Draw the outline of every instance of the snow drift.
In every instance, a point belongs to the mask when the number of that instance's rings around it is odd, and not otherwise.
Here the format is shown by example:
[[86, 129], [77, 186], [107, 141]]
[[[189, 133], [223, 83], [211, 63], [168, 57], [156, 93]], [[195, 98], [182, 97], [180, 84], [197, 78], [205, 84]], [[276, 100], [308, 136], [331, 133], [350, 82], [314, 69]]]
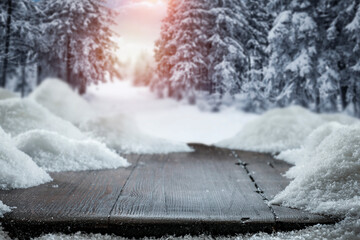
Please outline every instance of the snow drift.
[[133, 120], [125, 115], [119, 114], [108, 116], [99, 116], [85, 100], [77, 94], [65, 83], [57, 79], [46, 79], [29, 97], [36, 101], [46, 108], [54, 114], [78, 126], [81, 130], [86, 132], [91, 136], [107, 144], [107, 146], [118, 152], [135, 153], [158, 153], [179, 152], [192, 151], [185, 143], [178, 143], [169, 141], [162, 139], [149, 136], [140, 132]]
[[2, 100], [12, 98], [19, 98], [19, 94], [18, 96], [17, 94], [3, 88], [0, 88], [0, 100]]
[[345, 124], [352, 124], [358, 122], [358, 120], [341, 114], [316, 114], [298, 106], [293, 106], [286, 108], [270, 110], [253, 121], [246, 124], [240, 132], [234, 137], [220, 142], [216, 144], [217, 146], [229, 148], [253, 151], [266, 152], [272, 153], [300, 147], [309, 134], [318, 127], [330, 121], [336, 121]]
[[[296, 165], [286, 174], [294, 179], [285, 190], [278, 194], [271, 203], [300, 208], [313, 212], [318, 213], [346, 216], [355, 216], [359, 217], [360, 207], [360, 124], [349, 126], [331, 123], [321, 127], [312, 133], [307, 140], [309, 143], [305, 145], [301, 149], [283, 153], [278, 157], [287, 159], [294, 157]], [[305, 156], [302, 160], [298, 160], [298, 155]]]
[[140, 132], [132, 119], [122, 114], [112, 115], [114, 116], [101, 117], [91, 120], [81, 125], [80, 128], [84, 130], [92, 133], [94, 137], [102, 139], [109, 147], [117, 151], [127, 153], [145, 153], [150, 154], [176, 152], [188, 152], [193, 150], [184, 143], [173, 142], [168, 140], [152, 137], [149, 136]]
[[35, 186], [51, 181], [50, 177], [44, 170], [40, 168], [33, 162], [31, 158], [22, 152], [17, 149], [9, 136], [0, 128], [0, 188], [2, 189], [25, 188]]
[[69, 171], [94, 170], [101, 169], [112, 169], [120, 167], [125, 167], [129, 166], [128, 162], [123, 158], [109, 149], [102, 143], [92, 140], [76, 140], [68, 138], [57, 133], [43, 130], [33, 130], [19, 135], [14, 140], [17, 147], [22, 151], [31, 156], [36, 163], [43, 169], [50, 172]]
[[35, 102], [29, 99], [8, 99], [0, 101], [0, 125], [6, 133], [10, 134], [13, 137], [25, 132], [36, 129], [41, 129], [56, 132], [67, 137], [77, 139], [84, 139], [85, 137], [81, 131], [69, 122], [57, 117], [41, 106]]
[[56, 79], [47, 79], [39, 86], [33, 91], [29, 97], [46, 108], [51, 112], [61, 118], [69, 121], [75, 124], [79, 124], [86, 121], [96, 117], [96, 114], [88, 103], [76, 93], [64, 82], [60, 80]]

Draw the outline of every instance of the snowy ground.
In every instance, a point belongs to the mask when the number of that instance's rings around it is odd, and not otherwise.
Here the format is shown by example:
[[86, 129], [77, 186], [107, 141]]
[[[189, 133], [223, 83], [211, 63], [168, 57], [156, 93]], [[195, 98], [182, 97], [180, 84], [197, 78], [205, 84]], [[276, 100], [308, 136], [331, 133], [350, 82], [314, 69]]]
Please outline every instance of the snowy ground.
[[141, 131], [150, 135], [176, 141], [191, 143], [197, 143], [212, 144], [227, 138], [233, 137], [243, 126], [246, 123], [257, 117], [257, 115], [244, 113], [233, 108], [229, 108], [222, 111], [221, 114], [201, 111], [195, 106], [191, 106], [185, 103], [178, 102], [172, 99], [159, 99], [145, 87], [133, 87], [129, 81], [110, 83], [100, 86], [91, 86], [86, 97], [97, 111], [106, 115], [112, 113], [117, 112], [132, 116], [136, 121]]
[[[58, 142], [71, 143], [67, 148], [71, 148], [75, 142], [82, 147], [86, 131], [93, 130], [94, 137], [104, 137], [106, 145], [115, 150], [137, 150], [137, 146], [148, 146], [148, 148], [141, 147], [138, 151], [153, 152], [168, 146], [169, 151], [185, 149], [181, 142], [194, 142], [217, 145], [224, 147], [273, 153], [282, 152], [276, 157], [296, 165], [285, 175], [293, 180], [287, 188], [275, 197], [273, 203], [304, 209], [316, 213], [333, 215], [346, 219], [335, 225], [317, 225], [300, 231], [276, 233], [272, 235], [261, 233], [253, 235], [240, 235], [231, 239], [360, 239], [360, 124], [359, 120], [340, 114], [314, 114], [305, 109], [295, 106], [283, 109], [273, 109], [262, 115], [247, 114], [232, 108], [223, 109], [220, 113], [201, 112], [198, 107], [168, 99], [159, 99], [146, 88], [136, 88], [126, 81], [101, 85], [101, 87], [91, 86], [85, 98], [89, 101], [90, 105], [71, 92], [58, 81], [56, 88], [51, 85], [38, 89], [32, 97], [46, 109], [31, 101], [15, 99], [0, 101], [0, 112], [13, 112], [0, 120], [4, 132], [0, 136], [0, 141], [10, 144], [13, 150], [8, 153], [9, 147], [2, 151], [5, 157], [0, 156], [0, 162], [4, 161], [11, 168], [17, 168], [18, 162], [9, 161], [15, 157], [30, 158], [23, 154], [27, 154], [40, 166], [51, 170], [55, 167], [47, 165], [49, 161], [42, 162], [44, 154], [39, 157], [33, 150], [40, 149], [31, 145], [33, 143], [42, 143], [35, 146], [54, 146], [45, 153], [55, 155], [61, 150], [56, 148], [57, 144], [52, 142], [53, 137]], [[46, 235], [39, 239], [124, 239], [113, 236], [79, 234], [72, 235]], [[79, 114], [74, 119], [75, 114], [69, 114], [69, 105], [74, 105], [72, 111], [88, 109], [88, 114]], [[74, 101], [57, 101], [63, 98], [63, 93], [67, 93]], [[68, 129], [69, 136], [57, 136], [61, 129]], [[11, 210], [0, 203], [0, 214]], [[0, 228], [0, 239], [8, 237]], [[194, 239], [214, 239], [209, 236], [200, 236]], [[50, 93], [52, 89], [63, 89], [61, 94], [57, 91]], [[17, 120], [22, 128], [13, 127]], [[5, 173], [0, 181], [7, 183]], [[171, 237], [165, 237], [162, 239], [178, 239]], [[82, 119], [83, 116], [90, 116], [89, 119]], [[6, 94], [1, 94], [7, 98], [12, 97]], [[25, 115], [28, 121], [22, 121]], [[124, 147], [128, 141], [132, 144]], [[71, 141], [65, 137], [75, 138]], [[190, 239], [190, 236], [179, 239]], [[55, 126], [48, 122], [56, 122]]]

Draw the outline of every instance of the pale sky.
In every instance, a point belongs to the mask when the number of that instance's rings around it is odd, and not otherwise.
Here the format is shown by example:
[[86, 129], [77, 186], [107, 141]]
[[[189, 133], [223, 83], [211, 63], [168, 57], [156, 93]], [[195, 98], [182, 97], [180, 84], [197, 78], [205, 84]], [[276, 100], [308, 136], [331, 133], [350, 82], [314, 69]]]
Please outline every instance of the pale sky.
[[154, 41], [159, 37], [161, 21], [166, 15], [167, 0], [108, 0], [109, 6], [119, 12], [119, 16], [115, 20], [117, 24], [113, 29], [123, 38], [120, 40], [123, 52], [127, 55], [131, 55], [133, 53], [138, 54], [143, 49], [152, 51], [154, 45]]

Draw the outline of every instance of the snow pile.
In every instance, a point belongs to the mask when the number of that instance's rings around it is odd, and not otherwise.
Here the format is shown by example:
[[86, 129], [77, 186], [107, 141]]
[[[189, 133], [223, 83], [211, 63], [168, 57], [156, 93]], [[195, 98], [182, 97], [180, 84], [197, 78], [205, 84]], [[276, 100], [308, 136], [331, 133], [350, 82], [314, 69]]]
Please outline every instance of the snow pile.
[[[291, 164], [296, 165], [299, 167], [307, 164], [311, 164], [316, 148], [320, 145], [323, 140], [336, 130], [343, 127], [343, 125], [339, 123], [335, 122], [331, 122], [322, 125], [313, 131], [305, 140], [303, 144], [300, 148], [285, 150], [275, 157], [278, 159], [283, 160]], [[290, 178], [296, 177], [291, 173], [294, 172], [290, 169], [286, 174]]]
[[309, 134], [318, 127], [330, 121], [336, 121], [345, 124], [353, 124], [359, 121], [355, 119], [341, 114], [316, 114], [298, 106], [293, 106], [286, 108], [270, 110], [253, 121], [246, 124], [240, 132], [234, 137], [220, 142], [216, 144], [217, 146], [236, 149], [264, 152], [272, 152], [272, 153], [300, 147]]
[[81, 129], [91, 132], [96, 138], [99, 138], [111, 148], [117, 151], [127, 153], [132, 153], [130, 152], [153, 154], [158, 153], [181, 152], [188, 152], [193, 150], [189, 146], [184, 143], [173, 142], [168, 140], [149, 136], [140, 132], [135, 124], [133, 119], [121, 114], [113, 115], [114, 116], [101, 117], [91, 120], [81, 125]]
[[[158, 138], [151, 137], [145, 134], [141, 133], [132, 119], [121, 114], [117, 114], [109, 116], [99, 116], [87, 102], [63, 82], [57, 79], [47, 79], [31, 94], [30, 98], [34, 100], [50, 111], [54, 114], [80, 127], [80, 129], [88, 133], [93, 137], [107, 144], [107, 146], [119, 152], [152, 153], [185, 152], [191, 150], [186, 144], [173, 142]], [[45, 128], [45, 130], [55, 131], [54, 130]], [[54, 132], [62, 133], [57, 131]]]
[[317, 115], [303, 108], [296, 106], [282, 109], [274, 109], [267, 112], [255, 120], [245, 125], [243, 129], [234, 137], [220, 142], [216, 145], [222, 147], [263, 152], [277, 152], [288, 149], [298, 147], [302, 144], [304, 140], [312, 131], [323, 123], [323, 120]]
[[8, 99], [0, 101], [0, 125], [4, 131], [12, 136], [16, 136], [22, 133], [26, 132], [30, 130], [39, 129], [47, 130], [56, 132], [70, 138], [79, 139], [84, 139], [85, 137], [81, 131], [69, 122], [57, 117], [41, 106], [35, 102], [29, 99]]
[[14, 140], [18, 148], [33, 158], [34, 161], [43, 169], [50, 172], [69, 171], [94, 170], [101, 169], [112, 169], [120, 167], [125, 167], [129, 166], [128, 162], [123, 158], [109, 149], [102, 143], [92, 140], [76, 140], [68, 138], [57, 133], [44, 130], [34, 130], [18, 135]]
[[0, 100], [2, 100], [12, 98], [19, 98], [19, 94], [18, 96], [17, 94], [3, 88], [0, 88]]
[[56, 115], [75, 124], [79, 124], [88, 120], [96, 117], [95, 113], [89, 104], [69, 87], [66, 83], [60, 80], [56, 79], [47, 79], [39, 86], [34, 90], [29, 97], [46, 108], [51, 112]]
[[30, 157], [25, 154], [17, 149], [9, 136], [0, 128], [0, 188], [2, 189], [21, 188], [25, 188], [35, 186], [52, 180], [50, 177], [45, 171], [40, 168], [32, 161]]
[[[8, 205], [3, 204], [3, 203], [0, 199], [0, 217], [3, 217], [3, 214], [7, 213], [11, 211], [10, 207], [6, 206]], [[1, 234], [0, 236], [1, 238]]]
[[[288, 160], [293, 156], [296, 164], [286, 175], [290, 177], [295, 177], [285, 190], [278, 194], [271, 203], [294, 207], [303, 209], [317, 213], [329, 214], [343, 216], [357, 216], [359, 219], [360, 207], [360, 124], [349, 126], [331, 123], [321, 127], [312, 133], [306, 141], [310, 142], [300, 149], [280, 154], [279, 158], [284, 158]], [[303, 155], [303, 159], [298, 158]]]

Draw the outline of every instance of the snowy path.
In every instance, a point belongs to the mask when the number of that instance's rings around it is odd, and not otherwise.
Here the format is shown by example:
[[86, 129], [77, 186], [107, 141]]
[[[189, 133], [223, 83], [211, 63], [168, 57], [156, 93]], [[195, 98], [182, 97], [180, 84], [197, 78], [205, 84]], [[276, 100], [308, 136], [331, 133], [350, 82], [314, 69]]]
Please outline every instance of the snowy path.
[[0, 197], [6, 204], [18, 206], [2, 220], [4, 228], [17, 237], [36, 236], [44, 232], [59, 232], [74, 233], [78, 231], [112, 233], [130, 237], [196, 234], [207, 233], [224, 235], [240, 233], [265, 231], [266, 232], [297, 229], [318, 223], [329, 223], [335, 220], [279, 206], [267, 206], [267, 200], [287, 186], [290, 181], [280, 175], [291, 166], [281, 161], [274, 160], [271, 155], [222, 149], [200, 145], [193, 145], [196, 151], [191, 153], [176, 153], [165, 155], [137, 155], [127, 156], [133, 166], [125, 169], [77, 172], [52, 173], [53, 182], [32, 188], [7, 191], [0, 191]]
[[212, 144], [234, 136], [242, 128], [244, 124], [256, 118], [257, 115], [245, 113], [233, 108], [229, 108], [222, 111], [221, 114], [201, 111], [195, 106], [190, 106], [185, 103], [180, 103], [171, 99], [159, 99], [145, 87], [133, 87], [128, 80], [121, 82], [111, 83], [90, 87], [86, 97], [98, 111], [104, 114], [124, 113], [133, 117], [142, 131], [150, 135], [176, 141], [191, 143], [195, 143]]

